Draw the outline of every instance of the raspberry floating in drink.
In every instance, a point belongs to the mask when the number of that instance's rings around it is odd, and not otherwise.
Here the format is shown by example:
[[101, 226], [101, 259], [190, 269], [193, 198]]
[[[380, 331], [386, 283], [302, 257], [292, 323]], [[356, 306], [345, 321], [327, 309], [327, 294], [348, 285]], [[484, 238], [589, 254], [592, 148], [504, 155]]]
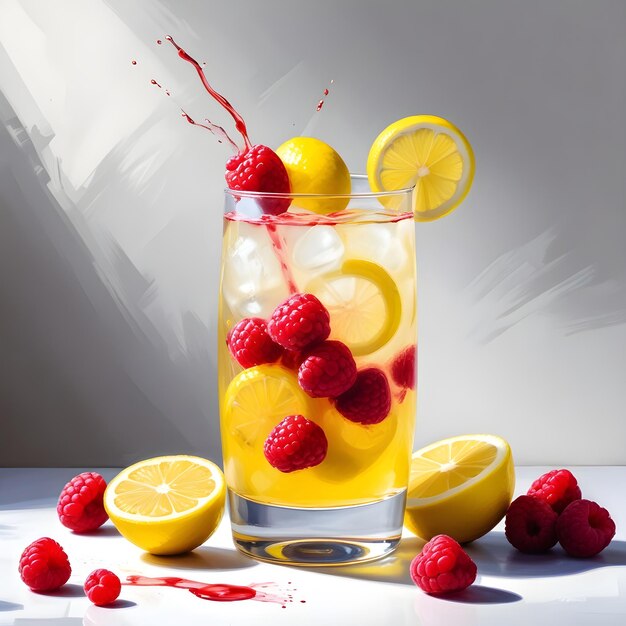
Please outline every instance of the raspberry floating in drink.
[[320, 426], [301, 415], [290, 415], [280, 422], [272, 431], [266, 440], [264, 446], [264, 454], [270, 464], [281, 472], [286, 473], [319, 465], [326, 457], [328, 442], [323, 430]]

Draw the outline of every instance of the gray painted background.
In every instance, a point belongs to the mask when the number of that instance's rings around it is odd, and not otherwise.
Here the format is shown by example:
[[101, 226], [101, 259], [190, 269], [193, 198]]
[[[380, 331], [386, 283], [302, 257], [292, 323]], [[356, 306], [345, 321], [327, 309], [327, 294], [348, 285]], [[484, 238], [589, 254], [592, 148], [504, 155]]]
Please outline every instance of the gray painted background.
[[[381, 128], [400, 117], [421, 112], [439, 113], [463, 128], [476, 150], [477, 170], [474, 188], [461, 209], [437, 223], [417, 225], [420, 314], [418, 446], [444, 436], [475, 431], [498, 432], [510, 440], [518, 464], [626, 463], [626, 3], [620, 0], [345, 2], [225, 2], [157, 0], [0, 0], [0, 465], [120, 465], [157, 453], [191, 452], [218, 459], [215, 327], [225, 145], [180, 119], [180, 106], [199, 119], [206, 117], [232, 128], [230, 121], [203, 92], [192, 70], [155, 39], [170, 33], [207, 64], [208, 75], [247, 118], [253, 141], [274, 146], [299, 133], [314, 134], [337, 147], [353, 171], [363, 171], [369, 146]], [[315, 106], [329, 80], [335, 80], [323, 110], [315, 114]], [[149, 83], [152, 77], [171, 91], [171, 97]]]

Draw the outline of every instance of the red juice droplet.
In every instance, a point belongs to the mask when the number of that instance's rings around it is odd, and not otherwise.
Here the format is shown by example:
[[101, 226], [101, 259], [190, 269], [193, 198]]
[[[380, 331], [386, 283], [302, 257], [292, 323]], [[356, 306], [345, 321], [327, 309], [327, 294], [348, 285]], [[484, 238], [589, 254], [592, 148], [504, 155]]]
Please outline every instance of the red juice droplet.
[[152, 84], [158, 87], [158, 88], [162, 88], [162, 87], [155, 79], [151, 79], [151, 84]]
[[[318, 112], [322, 110], [325, 100], [326, 96], [330, 95], [329, 94], [329, 88], [325, 88], [323, 92], [323, 97], [318, 103], [316, 107], [316, 111]], [[331, 80], [330, 82], [331, 86], [334, 82], [334, 80]]]
[[162, 44], [162, 40], [158, 39], [157, 38], [156, 42], [159, 46], [160, 45]]
[[216, 91], [209, 83], [200, 64], [175, 42], [173, 38], [169, 35], [165, 38], [177, 49], [179, 57], [191, 64], [195, 68], [206, 91], [220, 104], [225, 108], [232, 117], [235, 122], [235, 126], [242, 136], [245, 144], [245, 151], [251, 148], [251, 143], [249, 139], [246, 126], [243, 119], [226, 98]]
[[136, 60], [132, 60], [131, 63], [133, 65], [137, 65], [137, 61]]

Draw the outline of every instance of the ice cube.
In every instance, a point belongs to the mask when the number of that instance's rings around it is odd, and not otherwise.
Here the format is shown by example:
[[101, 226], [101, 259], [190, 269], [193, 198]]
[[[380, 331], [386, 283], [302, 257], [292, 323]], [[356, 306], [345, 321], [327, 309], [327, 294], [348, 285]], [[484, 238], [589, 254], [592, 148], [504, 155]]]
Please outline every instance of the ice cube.
[[347, 225], [345, 232], [348, 252], [348, 256], [372, 261], [390, 270], [396, 270], [402, 267], [407, 261], [406, 243], [400, 231], [399, 223], [373, 223], [369, 224], [360, 224], [356, 227]]
[[[225, 253], [222, 288], [226, 303], [234, 314], [243, 317], [269, 317], [277, 305], [289, 296], [289, 291], [287, 283], [283, 275], [277, 254], [263, 226], [252, 227], [243, 223]], [[246, 232], [250, 228], [254, 228], [253, 232]]]
[[305, 270], [328, 271], [339, 267], [344, 254], [344, 244], [336, 231], [332, 226], [324, 225], [317, 225], [309, 228], [298, 240], [293, 247], [292, 257], [294, 263], [298, 269]]

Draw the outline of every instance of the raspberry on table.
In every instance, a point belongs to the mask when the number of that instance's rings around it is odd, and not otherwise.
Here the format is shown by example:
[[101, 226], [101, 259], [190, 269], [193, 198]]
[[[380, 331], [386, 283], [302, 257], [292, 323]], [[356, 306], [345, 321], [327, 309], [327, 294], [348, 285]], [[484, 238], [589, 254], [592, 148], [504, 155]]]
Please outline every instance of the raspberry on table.
[[526, 495], [522, 495], [515, 499], [508, 508], [505, 519], [505, 535], [508, 541], [516, 548], [522, 552], [529, 553], [539, 553], [547, 551], [557, 543], [556, 529], [557, 513], [543, 500]]
[[282, 347], [275, 343], [268, 334], [265, 320], [258, 318], [243, 318], [229, 332], [227, 336], [227, 345], [232, 356], [242, 367], [247, 368], [276, 361], [281, 355], [283, 351]]
[[417, 365], [416, 356], [416, 345], [411, 345], [401, 351], [394, 359], [391, 366], [391, 375], [393, 380], [396, 385], [404, 389], [415, 389], [416, 381], [416, 369]]
[[89, 574], [84, 584], [84, 590], [89, 600], [94, 604], [98, 606], [103, 606], [113, 603], [118, 597], [121, 590], [121, 584], [120, 580], [116, 574], [106, 569], [96, 569]]
[[325, 340], [330, 335], [330, 316], [327, 310], [316, 296], [306, 293], [299, 293], [291, 296], [275, 309], [268, 323], [268, 330], [270, 337], [277, 343], [288, 350], [301, 350]]
[[438, 594], [463, 590], [472, 584], [476, 578], [477, 568], [475, 564], [469, 556], [455, 540], [446, 535], [437, 535], [427, 542], [420, 553], [412, 561], [410, 565], [410, 576], [417, 586], [424, 591], [431, 594]]
[[77, 533], [92, 531], [100, 527], [108, 518], [103, 503], [103, 497], [106, 486], [104, 478], [96, 472], [84, 472], [71, 479], [64, 487], [59, 497], [57, 508], [57, 514], [62, 524]]
[[367, 368], [357, 373], [357, 377], [354, 385], [336, 399], [335, 404], [338, 411], [349, 420], [366, 425], [376, 424], [384, 420], [390, 412], [391, 404], [391, 393], [387, 378], [383, 371], [377, 368]]
[[[259, 192], [289, 194], [291, 189], [287, 171], [279, 156], [269, 147], [262, 145], [256, 145], [233, 156], [227, 161], [225, 177], [228, 188], [237, 191]], [[265, 214], [278, 215], [287, 211], [291, 202], [291, 198], [272, 198], [264, 197], [259, 200], [259, 205]]]
[[574, 557], [586, 558], [596, 555], [609, 545], [616, 532], [616, 527], [608, 511], [594, 502], [583, 498], [570, 503], [560, 515], [556, 523], [556, 532], [559, 543], [568, 554]]
[[328, 340], [314, 347], [308, 351], [298, 370], [298, 381], [302, 389], [310, 396], [316, 398], [324, 397], [335, 398], [348, 391], [357, 380], [357, 370], [355, 361], [348, 347], [340, 341]]
[[581, 498], [581, 492], [576, 479], [570, 471], [566, 469], [555, 469], [541, 476], [533, 482], [527, 493], [527, 495], [546, 501], [553, 509], [559, 515], [570, 502]]
[[33, 591], [51, 591], [57, 589], [66, 583], [71, 574], [71, 568], [68, 557], [61, 546], [54, 539], [43, 537], [30, 544], [23, 552], [19, 561], [18, 571], [23, 582]]
[[274, 428], [267, 438], [264, 444], [264, 454], [269, 463], [275, 468], [285, 473], [316, 466], [322, 462], [326, 456], [328, 447], [328, 441], [322, 428], [317, 424], [301, 415], [291, 415], [286, 417]]

